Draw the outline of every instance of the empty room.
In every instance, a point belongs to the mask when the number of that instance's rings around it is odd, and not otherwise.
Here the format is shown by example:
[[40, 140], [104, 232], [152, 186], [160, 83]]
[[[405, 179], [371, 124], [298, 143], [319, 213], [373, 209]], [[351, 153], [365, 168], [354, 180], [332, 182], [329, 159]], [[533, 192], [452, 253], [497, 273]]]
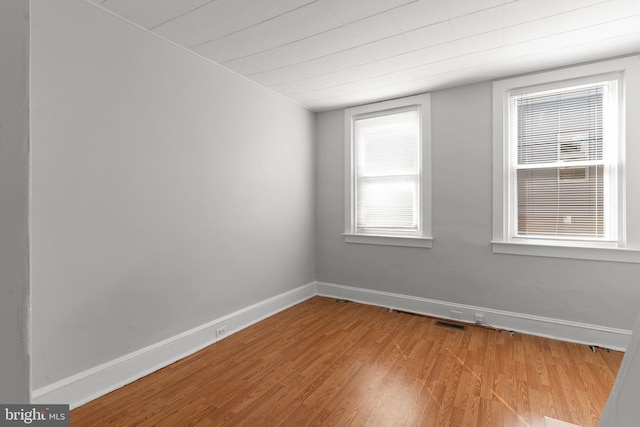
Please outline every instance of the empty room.
[[45, 425], [26, 416], [66, 407], [61, 425], [86, 426], [352, 425], [423, 426], [633, 427], [640, 418], [640, 83], [640, 0], [1, 0], [0, 17], [0, 425]]

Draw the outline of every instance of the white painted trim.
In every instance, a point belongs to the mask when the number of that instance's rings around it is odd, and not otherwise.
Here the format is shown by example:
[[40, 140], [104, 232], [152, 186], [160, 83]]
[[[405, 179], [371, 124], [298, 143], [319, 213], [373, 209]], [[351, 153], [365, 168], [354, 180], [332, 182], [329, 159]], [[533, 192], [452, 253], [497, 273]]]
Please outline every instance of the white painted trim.
[[442, 318], [453, 319], [451, 309], [462, 313], [462, 319], [456, 319], [474, 324], [475, 313], [483, 314], [485, 323], [496, 328], [549, 338], [624, 351], [629, 343], [631, 331], [571, 321], [524, 314], [429, 299], [411, 296], [321, 282], [316, 282], [316, 295], [348, 300], [356, 302]]
[[[40, 388], [32, 391], [32, 404], [69, 404], [72, 409], [145, 376], [174, 362], [190, 355], [234, 333], [314, 296], [315, 292], [315, 282], [300, 287], [244, 308], [154, 344]], [[224, 337], [216, 338], [216, 330], [224, 325], [228, 331]]]
[[522, 243], [505, 241], [492, 241], [492, 252], [499, 254], [524, 255], [548, 257], [554, 257], [600, 261], [622, 262], [629, 263], [640, 263], [640, 250], [623, 248], [592, 247], [563, 245], [526, 242]]
[[473, 322], [475, 312], [483, 314], [486, 323], [497, 328], [568, 341], [625, 351], [632, 331], [556, 319], [433, 300], [429, 299], [323, 282], [314, 282], [265, 300], [159, 342], [38, 389], [32, 391], [32, 404], [69, 404], [72, 409], [82, 405], [192, 354], [220, 340], [216, 335], [216, 330], [224, 325], [227, 329], [226, 337], [316, 295], [341, 299], [443, 318], [451, 318], [451, 309], [462, 313], [462, 321]]
[[[397, 246], [424, 247], [431, 248], [432, 234], [432, 181], [431, 166], [432, 162], [431, 119], [431, 93], [426, 93], [407, 97], [347, 108], [344, 111], [344, 177], [345, 200], [344, 211], [345, 223], [344, 228], [345, 242], [352, 243], [375, 244]], [[420, 141], [419, 156], [421, 160], [420, 164], [420, 192], [421, 196], [419, 214], [421, 224], [420, 229], [415, 236], [398, 236], [394, 239], [387, 236], [375, 236], [356, 233], [355, 220], [355, 184], [354, 157], [355, 153], [353, 137], [353, 121], [355, 116], [359, 115], [403, 108], [418, 105], [420, 109]], [[425, 240], [419, 244], [408, 241], [405, 237], [412, 237]]]
[[[493, 81], [492, 91], [493, 97], [492, 113], [493, 119], [493, 189], [492, 248], [494, 253], [507, 254], [636, 263], [640, 261], [638, 253], [640, 246], [640, 204], [630, 202], [638, 199], [640, 188], [635, 171], [640, 163], [640, 151], [632, 148], [628, 141], [638, 141], [640, 129], [632, 118], [637, 116], [640, 105], [636, 99], [640, 89], [640, 55], [634, 55], [589, 63], [502, 79]], [[621, 142], [618, 148], [625, 158], [624, 174], [619, 178], [619, 221], [618, 228], [623, 231], [618, 246], [610, 248], [593, 244], [586, 248], [560, 241], [556, 245], [544, 244], [537, 244], [532, 240], [520, 243], [509, 237], [509, 196], [513, 194], [508, 177], [509, 147], [505, 140], [509, 132], [507, 115], [508, 95], [510, 91], [543, 84], [554, 85], [596, 76], [624, 72], [620, 89], [623, 93], [619, 100], [622, 113], [622, 126], [619, 132]], [[621, 158], [618, 158], [619, 168], [623, 167]]]
[[353, 234], [349, 233], [343, 233], [344, 239], [346, 243], [367, 244], [411, 247], [428, 248], [432, 248], [433, 237], [398, 236], [378, 235]]

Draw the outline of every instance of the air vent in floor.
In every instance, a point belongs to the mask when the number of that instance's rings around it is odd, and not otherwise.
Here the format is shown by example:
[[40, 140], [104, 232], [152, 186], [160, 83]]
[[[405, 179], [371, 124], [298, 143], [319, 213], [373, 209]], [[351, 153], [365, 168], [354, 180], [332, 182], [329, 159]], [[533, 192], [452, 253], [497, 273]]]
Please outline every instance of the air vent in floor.
[[436, 324], [434, 325], [444, 327], [461, 330], [466, 330], [466, 326], [461, 325], [442, 321], [438, 321], [434, 323]]

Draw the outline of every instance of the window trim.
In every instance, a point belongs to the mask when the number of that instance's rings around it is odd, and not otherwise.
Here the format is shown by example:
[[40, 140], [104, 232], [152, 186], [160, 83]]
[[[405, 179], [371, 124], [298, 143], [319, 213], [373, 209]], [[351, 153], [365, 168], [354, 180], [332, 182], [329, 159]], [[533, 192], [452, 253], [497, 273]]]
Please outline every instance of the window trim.
[[[640, 194], [638, 185], [630, 182], [630, 173], [637, 177], [640, 170], [640, 156], [636, 149], [632, 154], [626, 147], [625, 141], [630, 140], [639, 141], [640, 129], [625, 120], [625, 114], [637, 114], [640, 107], [640, 79], [640, 64], [638, 55], [624, 58], [588, 64], [493, 81], [493, 224], [492, 249], [493, 253], [581, 259], [640, 263], [640, 223], [627, 223], [640, 213], [640, 205], [628, 203], [632, 196]], [[509, 224], [509, 197], [510, 193], [509, 182], [508, 118], [509, 94], [531, 86], [541, 86], [555, 87], [572, 85], [577, 81], [615, 74], [622, 74], [619, 83], [620, 142], [618, 155], [619, 159], [627, 157], [625, 163], [634, 165], [629, 171], [624, 164], [618, 163], [618, 174], [619, 239], [615, 246], [608, 246], [595, 241], [532, 239], [521, 238], [510, 239]], [[634, 94], [633, 98], [625, 96], [628, 91]]]
[[[407, 97], [344, 109], [345, 169], [345, 226], [343, 235], [346, 243], [352, 243], [429, 248], [432, 248], [431, 223], [431, 116], [430, 93]], [[419, 209], [420, 223], [420, 235], [394, 235], [362, 233], [356, 232], [355, 213], [355, 177], [353, 128], [354, 118], [358, 116], [369, 115], [378, 115], [388, 111], [409, 108], [416, 105], [420, 108], [421, 138], [419, 151], [421, 155], [420, 170], [420, 205]]]
[[[617, 182], [622, 176], [616, 165], [624, 165], [624, 158], [621, 150], [624, 144], [624, 138], [620, 138], [621, 142], [603, 147], [603, 160], [589, 162], [594, 166], [601, 162], [604, 170], [613, 170], [612, 175], [616, 176], [616, 185], [603, 185], [605, 199], [609, 198], [609, 194], [614, 194], [616, 218], [612, 225], [606, 225], [608, 239], [573, 236], [528, 236], [518, 235], [517, 225], [518, 221], [518, 191], [515, 187], [514, 170], [518, 167], [516, 159], [519, 153], [512, 138], [511, 132], [515, 132], [518, 127], [518, 120], [514, 117], [513, 98], [527, 94], [538, 92], [552, 92], [563, 91], [568, 88], [582, 86], [592, 86], [599, 83], [608, 84], [615, 81], [615, 129], [608, 131], [607, 135], [613, 134], [620, 137], [624, 111], [622, 107], [623, 75], [619, 72], [613, 72], [558, 82], [546, 83], [507, 90], [506, 99], [509, 104], [505, 106], [509, 123], [508, 135], [504, 135], [504, 148], [507, 152], [504, 168], [505, 178], [509, 180], [509, 194], [504, 196], [507, 200], [506, 206], [509, 211], [505, 213], [509, 221], [507, 241], [516, 243], [541, 242], [536, 244], [557, 246], [557, 244], [580, 247], [604, 247], [619, 248], [624, 239], [622, 201], [618, 197], [622, 189], [621, 183]], [[575, 165], [579, 163], [570, 162], [566, 165]], [[557, 175], [563, 169], [558, 166]], [[609, 193], [611, 188], [615, 188], [615, 192]], [[546, 164], [550, 167], [557, 167], [553, 164]], [[605, 173], [605, 184], [608, 179]], [[615, 233], [608, 233], [613, 229]], [[609, 116], [604, 119], [609, 120]]]

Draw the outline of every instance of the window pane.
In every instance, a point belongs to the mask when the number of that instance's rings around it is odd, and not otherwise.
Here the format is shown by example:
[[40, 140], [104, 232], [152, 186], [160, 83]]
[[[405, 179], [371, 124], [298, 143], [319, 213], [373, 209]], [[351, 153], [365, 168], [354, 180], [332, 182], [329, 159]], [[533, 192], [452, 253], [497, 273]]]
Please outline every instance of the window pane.
[[518, 196], [518, 234], [522, 236], [569, 236], [599, 238], [606, 237], [605, 220], [604, 187], [603, 165], [579, 168], [552, 168], [520, 169], [517, 174]]
[[512, 207], [512, 225], [515, 236], [526, 237], [567, 238], [615, 240], [617, 233], [617, 192], [615, 170], [611, 148], [617, 144], [615, 129], [607, 124], [617, 121], [617, 117], [608, 118], [607, 113], [614, 112], [616, 83], [613, 81], [514, 95], [512, 99], [513, 137], [511, 142], [516, 150], [512, 174], [514, 194], [516, 205]]
[[418, 172], [418, 160], [417, 156], [419, 140], [418, 136], [419, 128], [417, 109], [388, 115], [355, 120], [355, 136], [357, 144], [357, 167], [359, 176], [384, 176], [406, 174], [414, 174]]
[[355, 208], [356, 228], [359, 232], [396, 233], [415, 233], [420, 229], [419, 218], [420, 195], [419, 184], [420, 164], [419, 109], [413, 108], [354, 119], [354, 128], [356, 167], [356, 203]]
[[395, 229], [409, 231], [418, 229], [418, 213], [417, 209], [418, 197], [418, 186], [417, 177], [374, 178], [363, 178], [359, 180], [358, 186], [357, 209], [357, 228], [374, 228]]
[[518, 164], [528, 164], [547, 163], [559, 161], [577, 161], [602, 160], [603, 104], [603, 87], [586, 89], [562, 91], [553, 94], [535, 95], [525, 95], [517, 99], [518, 141]]

